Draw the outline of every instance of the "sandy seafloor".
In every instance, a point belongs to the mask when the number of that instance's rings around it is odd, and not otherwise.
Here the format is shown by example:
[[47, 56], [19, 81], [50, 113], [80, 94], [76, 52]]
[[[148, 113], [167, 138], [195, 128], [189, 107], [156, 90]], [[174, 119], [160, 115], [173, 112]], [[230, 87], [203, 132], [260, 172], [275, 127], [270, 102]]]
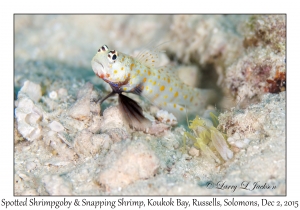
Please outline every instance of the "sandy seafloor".
[[[14, 72], [15, 127], [14, 138], [14, 195], [286, 195], [286, 118], [285, 79], [279, 80], [278, 75], [285, 74], [285, 16], [216, 15], [37, 15], [14, 15], [14, 33], [15, 37]], [[172, 126], [156, 121], [158, 125], [150, 134], [129, 128], [120, 115], [116, 98], [108, 99], [101, 107], [93, 101], [108, 94], [111, 88], [93, 73], [90, 62], [100, 46], [105, 44], [113, 49], [129, 54], [134, 55], [151, 41], [158, 43], [171, 41], [161, 46], [167, 52], [161, 56], [161, 64], [173, 66], [174, 72], [185, 82], [195, 87], [215, 89], [219, 95], [219, 100], [204, 109], [216, 107], [220, 113], [218, 129], [227, 134], [229, 148], [234, 154], [230, 160], [218, 162], [205, 155], [188, 140], [185, 148], [183, 141], [187, 126], [182, 123]], [[147, 116], [154, 120], [158, 109], [139, 98], [135, 98], [142, 106]]]

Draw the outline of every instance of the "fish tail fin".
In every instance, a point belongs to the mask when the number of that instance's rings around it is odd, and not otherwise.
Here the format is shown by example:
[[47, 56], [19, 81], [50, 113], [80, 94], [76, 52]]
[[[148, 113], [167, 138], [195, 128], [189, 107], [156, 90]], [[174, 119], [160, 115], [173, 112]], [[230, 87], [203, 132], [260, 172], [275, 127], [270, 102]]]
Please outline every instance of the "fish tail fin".
[[130, 126], [138, 130], [142, 130], [145, 131], [149, 126], [150, 128], [151, 124], [150, 120], [144, 117], [142, 109], [137, 102], [130, 98], [122, 94], [119, 94], [119, 104], [120, 110], [124, 119], [125, 119]]

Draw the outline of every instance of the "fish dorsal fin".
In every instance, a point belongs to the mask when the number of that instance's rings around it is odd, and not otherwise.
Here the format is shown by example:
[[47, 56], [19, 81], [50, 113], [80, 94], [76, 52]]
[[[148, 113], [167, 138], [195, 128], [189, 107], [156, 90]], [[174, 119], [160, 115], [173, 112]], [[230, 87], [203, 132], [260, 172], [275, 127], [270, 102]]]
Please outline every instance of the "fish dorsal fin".
[[156, 67], [159, 65], [160, 61], [160, 53], [163, 53], [164, 51], [159, 50], [159, 47], [167, 42], [162, 43], [156, 46], [153, 46], [153, 42], [150, 42], [146, 47], [142, 48], [142, 49], [138, 55], [136, 57], [137, 60], [143, 64], [149, 67]]
[[160, 62], [159, 57], [159, 52], [151, 50], [146, 50], [141, 53], [138, 55], [140, 56], [136, 58], [136, 59], [143, 64], [149, 67], [156, 67], [159, 63]]

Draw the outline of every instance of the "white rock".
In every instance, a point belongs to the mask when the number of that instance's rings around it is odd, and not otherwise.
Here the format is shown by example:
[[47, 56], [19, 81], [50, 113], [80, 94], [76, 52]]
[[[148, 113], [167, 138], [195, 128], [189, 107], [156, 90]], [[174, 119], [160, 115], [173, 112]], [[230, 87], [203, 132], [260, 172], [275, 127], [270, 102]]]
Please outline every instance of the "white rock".
[[34, 140], [39, 139], [42, 134], [42, 132], [41, 128], [38, 123], [39, 121], [42, 117], [42, 111], [37, 107], [35, 105], [32, 100], [27, 97], [21, 97], [18, 101], [18, 106], [15, 110], [15, 114], [17, 119], [18, 125], [18, 130], [22, 135], [25, 138], [30, 141]]
[[42, 116], [39, 114], [35, 112], [31, 113], [30, 113], [26, 115], [25, 119], [26, 123], [31, 124], [35, 124], [40, 120]]
[[42, 94], [40, 85], [39, 85], [27, 80], [28, 81], [25, 81], [23, 86], [19, 92], [19, 94], [25, 94], [31, 99], [35, 102], [39, 101], [40, 97], [41, 99]]
[[160, 121], [167, 124], [171, 125], [175, 125], [177, 124], [177, 120], [175, 116], [171, 113], [168, 112], [164, 110], [159, 110], [156, 115], [156, 118]]
[[84, 120], [88, 118], [89, 118], [90, 112], [90, 98], [93, 87], [91, 84], [87, 83], [85, 87], [81, 90], [79, 91], [77, 101], [73, 105], [68, 112], [69, 115], [74, 118], [80, 120]]
[[59, 132], [64, 131], [64, 126], [60, 123], [54, 120], [54, 121], [51, 122], [48, 126], [50, 129], [56, 132]]
[[[103, 115], [103, 119], [101, 122], [101, 132], [105, 132], [113, 129], [117, 129], [117, 128], [124, 131], [125, 132], [127, 132], [126, 126], [127, 126], [118, 107], [114, 106], [112, 107], [110, 107], [104, 110]], [[115, 131], [114, 133], [116, 133]]]

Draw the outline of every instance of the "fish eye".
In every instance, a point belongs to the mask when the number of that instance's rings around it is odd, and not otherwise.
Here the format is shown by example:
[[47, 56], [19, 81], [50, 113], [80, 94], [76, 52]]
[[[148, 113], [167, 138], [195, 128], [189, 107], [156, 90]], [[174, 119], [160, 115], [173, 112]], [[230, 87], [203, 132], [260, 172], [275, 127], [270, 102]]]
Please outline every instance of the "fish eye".
[[102, 47], [98, 49], [98, 52], [107, 51], [110, 49], [106, 46], [108, 45], [103, 45]]
[[116, 58], [117, 60], [118, 55], [117, 51], [113, 50], [109, 52], [108, 55], [108, 59], [111, 63], [114, 62], [115, 62]]

